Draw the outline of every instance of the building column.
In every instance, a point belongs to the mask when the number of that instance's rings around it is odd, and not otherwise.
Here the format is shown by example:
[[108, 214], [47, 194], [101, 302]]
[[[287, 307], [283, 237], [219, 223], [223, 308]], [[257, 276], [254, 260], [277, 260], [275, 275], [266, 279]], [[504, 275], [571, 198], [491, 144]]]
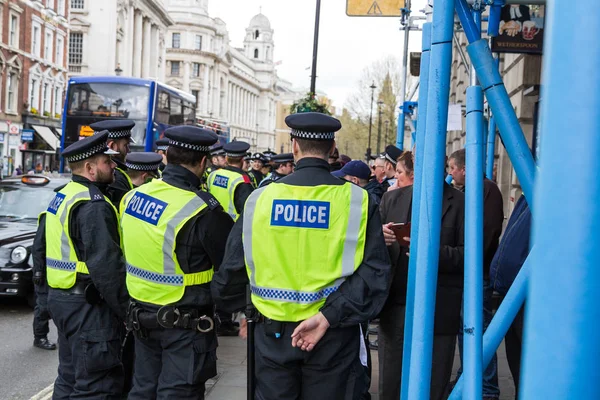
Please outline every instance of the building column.
[[209, 81], [209, 68], [208, 64], [204, 64], [204, 68], [203, 89], [202, 95], [203, 99], [203, 113], [204, 115], [208, 115], [208, 109], [209, 109], [208, 105], [209, 99], [208, 95], [210, 82]]
[[142, 48], [143, 40], [142, 36], [143, 32], [143, 14], [139, 11], [135, 11], [134, 36], [134, 40], [133, 63], [133, 77], [141, 77], [142, 69]]
[[133, 58], [130, 56], [133, 54], [134, 38], [134, 18], [135, 12], [133, 6], [128, 7], [127, 17], [125, 35], [125, 44], [124, 48], [125, 52], [121, 59], [123, 62], [121, 66], [123, 70], [123, 75], [128, 76], [132, 76], [133, 66], [132, 67]]
[[153, 24], [151, 26], [151, 37], [150, 60], [150, 65], [149, 74], [151, 77], [158, 78], [158, 61], [160, 52], [159, 45], [159, 30], [157, 25]]
[[183, 87], [182, 89], [187, 92], [191, 92], [189, 88], [190, 82], [190, 62], [186, 61], [183, 61]]
[[218, 66], [219, 65], [215, 66], [214, 77], [213, 82], [214, 80], [214, 86], [213, 84], [214, 92], [214, 97], [213, 95], [214, 103], [214, 108], [213, 106], [214, 114], [215, 118], [220, 118], [221, 113], [220, 106], [220, 75], [218, 71]]
[[151, 55], [155, 52], [151, 44], [152, 40], [152, 36], [151, 31], [152, 27], [149, 19], [143, 19], [143, 43], [142, 70], [142, 77], [147, 78], [150, 76]]

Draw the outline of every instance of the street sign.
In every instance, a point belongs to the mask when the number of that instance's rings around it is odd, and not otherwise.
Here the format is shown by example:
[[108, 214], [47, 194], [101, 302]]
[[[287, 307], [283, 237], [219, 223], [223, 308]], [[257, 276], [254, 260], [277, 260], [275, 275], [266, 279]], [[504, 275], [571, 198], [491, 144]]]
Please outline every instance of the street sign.
[[22, 132], [21, 137], [21, 141], [28, 142], [30, 142], [34, 140], [34, 130], [32, 129], [23, 129]]
[[349, 16], [383, 17], [400, 17], [402, 14], [401, 9], [405, 7], [405, 0], [347, 0], [346, 14]]
[[11, 135], [18, 135], [19, 133], [19, 126], [15, 124], [11, 124], [9, 130]]

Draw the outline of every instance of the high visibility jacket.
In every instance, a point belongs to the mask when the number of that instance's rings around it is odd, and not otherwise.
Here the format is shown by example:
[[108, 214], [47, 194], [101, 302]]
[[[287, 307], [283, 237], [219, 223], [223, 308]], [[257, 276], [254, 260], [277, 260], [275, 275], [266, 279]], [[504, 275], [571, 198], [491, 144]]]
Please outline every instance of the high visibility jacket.
[[175, 254], [176, 238], [182, 227], [192, 218], [200, 213], [209, 206], [197, 193], [177, 188], [161, 180], [154, 180], [127, 193], [121, 215], [122, 245], [127, 264], [127, 286], [130, 296], [140, 301], [158, 305], [173, 304], [183, 297], [186, 286], [206, 284], [211, 281], [214, 273], [213, 268], [202, 272], [186, 274], [182, 270]]
[[55, 195], [46, 212], [45, 232], [46, 238], [46, 256], [47, 278], [49, 286], [53, 288], [66, 289], [73, 287], [76, 281], [77, 273], [84, 274], [89, 274], [86, 264], [78, 259], [69, 231], [70, 219], [70, 214], [74, 207], [80, 203], [92, 200], [101, 200], [109, 203], [117, 216], [117, 212], [108, 199], [99, 192], [94, 193], [93, 189], [75, 182], [70, 182]]
[[223, 168], [212, 172], [209, 176], [207, 183], [209, 193], [213, 195], [219, 202], [223, 208], [232, 218], [235, 222], [239, 218], [239, 214], [236, 210], [234, 199], [235, 190], [241, 183], [249, 183], [247, 178], [239, 172], [233, 171]]
[[127, 173], [122, 169], [118, 167], [116, 167], [115, 170], [121, 172], [119, 173], [123, 174], [128, 183], [129, 189], [133, 189], [134, 187], [133, 183], [131, 179]]
[[244, 211], [243, 232], [243, 243], [246, 265], [251, 287], [252, 302], [262, 315], [275, 320], [293, 322], [304, 320], [318, 313], [328, 295], [337, 290], [345, 278], [353, 274], [363, 260], [368, 212], [368, 195], [366, 191], [351, 183], [335, 186], [324, 185], [309, 187], [276, 183], [254, 191], [247, 200]]

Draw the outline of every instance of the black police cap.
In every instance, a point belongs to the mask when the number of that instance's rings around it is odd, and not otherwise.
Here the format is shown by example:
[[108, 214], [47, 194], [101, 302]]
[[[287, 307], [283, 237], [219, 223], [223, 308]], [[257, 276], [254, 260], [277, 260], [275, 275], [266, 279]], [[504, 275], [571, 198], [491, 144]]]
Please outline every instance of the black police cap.
[[223, 148], [227, 156], [232, 157], [244, 157], [251, 146], [246, 142], [240, 141], [235, 141], [225, 144]]
[[135, 122], [131, 120], [104, 120], [91, 124], [90, 126], [95, 132], [104, 131], [104, 130], [108, 131], [108, 138], [111, 139], [131, 138], [131, 131], [135, 125]]
[[158, 139], [156, 142], [156, 150], [160, 150], [165, 151], [168, 149], [169, 144], [169, 140], [165, 138], [161, 139]]
[[125, 164], [128, 169], [136, 171], [157, 171], [162, 161], [162, 155], [151, 152], [135, 152], [133, 153], [129, 153], [126, 157]]
[[397, 147], [393, 145], [389, 145], [385, 148], [384, 157], [385, 159], [395, 165], [397, 164], [397, 160], [400, 155], [402, 154], [402, 150], [401, 150]]
[[276, 163], [280, 163], [293, 162], [294, 160], [293, 154], [291, 153], [281, 153], [283, 154], [275, 155], [273, 156], [271, 160]]
[[169, 140], [169, 146], [200, 152], [209, 152], [211, 146], [218, 141], [218, 136], [213, 132], [209, 130], [189, 125], [183, 125], [169, 128], [165, 131], [165, 135]]
[[263, 152], [264, 155], [272, 158], [273, 156], [277, 155], [277, 153], [269, 149]]
[[114, 155], [119, 153], [111, 150], [107, 147], [108, 131], [103, 131], [95, 135], [87, 137], [72, 144], [63, 151], [61, 155], [69, 162], [75, 162], [84, 160], [92, 157], [98, 154]]
[[221, 155], [225, 154], [225, 151], [220, 143], [217, 144], [210, 147], [210, 155], [212, 156]]
[[291, 136], [294, 138], [310, 140], [333, 140], [335, 137], [335, 132], [339, 131], [342, 126], [339, 120], [325, 114], [313, 112], [307, 112], [305, 113], [299, 113], [290, 115], [286, 117], [285, 122], [291, 129]]

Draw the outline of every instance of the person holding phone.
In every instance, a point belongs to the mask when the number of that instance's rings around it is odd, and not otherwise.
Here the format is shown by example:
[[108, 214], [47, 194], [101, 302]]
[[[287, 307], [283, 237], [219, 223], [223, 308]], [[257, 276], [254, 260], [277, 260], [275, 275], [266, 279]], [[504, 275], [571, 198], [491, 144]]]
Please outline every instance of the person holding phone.
[[[434, 340], [431, 382], [431, 399], [440, 400], [445, 398], [451, 377], [457, 333], [459, 329], [461, 305], [463, 289], [464, 253], [464, 194], [444, 183], [442, 207], [442, 226], [441, 230], [434, 332]], [[382, 228], [392, 263], [392, 278], [390, 294], [380, 315], [379, 336], [379, 400], [397, 400], [400, 396], [403, 345], [409, 254], [409, 246], [399, 244], [392, 228], [393, 223], [410, 223], [413, 200], [413, 185], [387, 192], [383, 197], [380, 207], [381, 220], [385, 223]]]

